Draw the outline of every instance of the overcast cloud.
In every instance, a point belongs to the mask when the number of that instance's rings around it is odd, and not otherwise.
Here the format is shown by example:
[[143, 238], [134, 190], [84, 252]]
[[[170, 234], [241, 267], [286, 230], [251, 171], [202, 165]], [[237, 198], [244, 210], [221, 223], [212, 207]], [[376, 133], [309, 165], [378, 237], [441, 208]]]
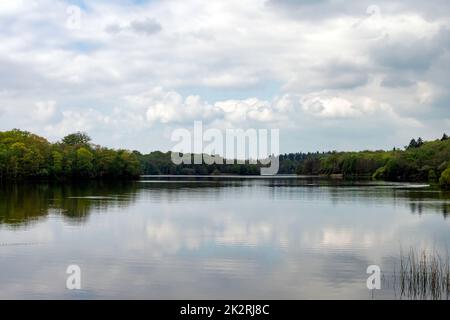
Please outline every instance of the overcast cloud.
[[[402, 147], [412, 137], [437, 138], [445, 131], [450, 132], [450, 3], [446, 0], [424, 1], [359, 1], [354, 4], [341, 0], [238, 0], [107, 1], [7, 0], [0, 3], [0, 130], [9, 130], [15, 127], [35, 132], [54, 141], [73, 131], [87, 131], [98, 144], [146, 151], [171, 148], [170, 133], [176, 127], [192, 127], [194, 120], [203, 120], [205, 125], [220, 128], [279, 128], [281, 133], [281, 152]], [[73, 9], [75, 5], [81, 9], [80, 25], [73, 24]]]

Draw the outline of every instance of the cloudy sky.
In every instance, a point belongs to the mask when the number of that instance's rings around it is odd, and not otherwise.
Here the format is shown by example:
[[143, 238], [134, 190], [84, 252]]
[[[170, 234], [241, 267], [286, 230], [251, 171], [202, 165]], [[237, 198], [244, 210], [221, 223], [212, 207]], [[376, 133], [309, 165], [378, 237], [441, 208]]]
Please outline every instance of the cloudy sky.
[[75, 0], [1, 0], [0, 8], [0, 130], [19, 128], [37, 133], [55, 141], [74, 131], [87, 131], [99, 144], [148, 151], [157, 149], [168, 150], [174, 145], [169, 139], [174, 128], [192, 128], [194, 120], [202, 120], [206, 126], [217, 128], [280, 128], [281, 152], [326, 150], [385, 149], [406, 145], [411, 137], [438, 138], [445, 131], [450, 132], [450, 4], [448, 0], [412, 1], [364, 0], [351, 3], [341, 0], [166, 0], [91, 1]]

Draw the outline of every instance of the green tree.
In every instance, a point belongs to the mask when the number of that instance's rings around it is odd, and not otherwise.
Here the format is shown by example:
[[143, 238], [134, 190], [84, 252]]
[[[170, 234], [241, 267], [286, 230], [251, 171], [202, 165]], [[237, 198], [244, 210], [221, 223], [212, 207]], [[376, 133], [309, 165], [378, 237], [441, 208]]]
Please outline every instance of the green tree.
[[116, 152], [112, 150], [105, 148], [98, 148], [97, 150], [96, 148], [94, 163], [95, 161], [95, 170], [100, 177], [113, 177], [115, 174], [113, 166], [116, 155]]
[[440, 178], [439, 180], [440, 186], [444, 189], [450, 190], [450, 167], [449, 167], [442, 173]]
[[52, 156], [52, 165], [51, 170], [55, 176], [60, 176], [63, 171], [63, 156], [60, 152], [56, 151], [53, 151]]
[[0, 145], [0, 181], [4, 179], [6, 176], [6, 171], [7, 165], [6, 167], [7, 161], [7, 155], [6, 148]]
[[406, 149], [410, 149], [417, 148], [418, 145], [415, 139], [412, 139], [409, 144], [406, 148]]
[[15, 129], [10, 131], [0, 132], [0, 179], [51, 178], [70, 178], [81, 177], [85, 178], [118, 177], [133, 177], [139, 175], [141, 170], [138, 158], [139, 154], [98, 147], [94, 149], [89, 143], [90, 139], [85, 133], [72, 134], [64, 138], [62, 143], [51, 144], [45, 139], [28, 132]]
[[139, 175], [140, 171], [140, 164], [135, 154], [129, 152], [124, 150], [120, 150], [118, 153], [118, 156], [116, 160], [116, 165], [117, 165], [122, 176], [134, 176]]
[[424, 143], [422, 138], [420, 136], [417, 141], [417, 147], [421, 147]]
[[76, 166], [77, 174], [78, 174], [83, 177], [88, 177], [92, 176], [93, 172], [93, 155], [90, 151], [83, 147], [80, 147], [76, 152]]
[[68, 145], [75, 146], [84, 145], [88, 144], [91, 140], [91, 138], [85, 133], [81, 132], [77, 132], [77, 133], [70, 134], [66, 136], [62, 139], [62, 143]]
[[431, 169], [430, 171], [429, 169], [428, 176], [428, 180], [431, 182], [436, 182], [437, 180], [437, 176], [435, 170]]

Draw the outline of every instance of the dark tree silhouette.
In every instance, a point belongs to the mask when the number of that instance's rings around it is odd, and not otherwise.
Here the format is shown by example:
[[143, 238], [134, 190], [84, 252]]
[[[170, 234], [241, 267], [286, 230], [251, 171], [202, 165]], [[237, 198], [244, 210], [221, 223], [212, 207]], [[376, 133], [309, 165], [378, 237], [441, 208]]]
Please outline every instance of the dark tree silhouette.
[[422, 138], [420, 136], [417, 141], [417, 147], [421, 147], [424, 143]]
[[410, 149], [417, 148], [418, 145], [415, 139], [412, 139], [409, 144], [406, 148], [406, 149]]

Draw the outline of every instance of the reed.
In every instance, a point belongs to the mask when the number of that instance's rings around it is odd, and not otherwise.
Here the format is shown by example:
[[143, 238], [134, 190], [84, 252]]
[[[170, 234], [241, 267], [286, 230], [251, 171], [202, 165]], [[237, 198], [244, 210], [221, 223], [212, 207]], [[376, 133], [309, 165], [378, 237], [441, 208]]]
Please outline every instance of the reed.
[[450, 266], [448, 252], [444, 258], [438, 253], [434, 251], [420, 250], [411, 249], [406, 253], [400, 252], [400, 263], [399, 278], [395, 277], [399, 283], [400, 298], [419, 299], [426, 299], [441, 300], [449, 298], [450, 290]]

